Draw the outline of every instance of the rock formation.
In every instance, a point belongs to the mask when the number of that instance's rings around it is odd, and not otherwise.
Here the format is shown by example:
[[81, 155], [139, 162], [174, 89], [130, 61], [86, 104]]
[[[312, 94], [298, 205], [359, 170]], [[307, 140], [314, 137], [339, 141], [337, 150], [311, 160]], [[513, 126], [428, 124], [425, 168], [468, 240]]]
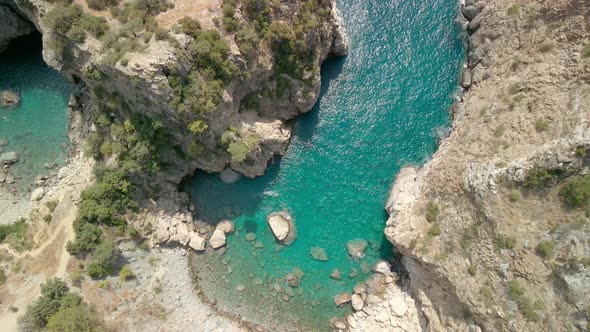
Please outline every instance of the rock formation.
[[12, 40], [19, 37], [30, 34], [34, 31], [34, 27], [15, 10], [15, 6], [6, 0], [0, 0], [0, 22], [3, 22], [0, 25], [0, 53], [4, 52]]
[[294, 226], [292, 218], [286, 211], [280, 211], [282, 212], [272, 213], [267, 216], [267, 222], [273, 234], [277, 240], [281, 241], [285, 241], [289, 237], [293, 237], [294, 231]]

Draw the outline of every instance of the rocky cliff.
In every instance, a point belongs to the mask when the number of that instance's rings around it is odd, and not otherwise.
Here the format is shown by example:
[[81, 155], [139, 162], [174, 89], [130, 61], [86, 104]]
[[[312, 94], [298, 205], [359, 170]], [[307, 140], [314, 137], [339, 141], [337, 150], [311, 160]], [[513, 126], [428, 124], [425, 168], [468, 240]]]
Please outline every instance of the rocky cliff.
[[34, 28], [25, 18], [21, 17], [13, 5], [7, 1], [0, 1], [0, 22], [3, 22], [0, 26], [0, 52], [4, 51], [12, 40], [15, 38], [32, 33]]
[[466, 91], [453, 109], [452, 133], [443, 142], [431, 161], [421, 169], [405, 168], [398, 174], [386, 208], [390, 215], [385, 232], [387, 237], [404, 256], [403, 263], [409, 275], [411, 292], [423, 317], [424, 326], [435, 331], [468, 329], [472, 331], [551, 331], [566, 330], [587, 331], [590, 318], [587, 286], [590, 279], [590, 259], [587, 184], [589, 138], [588, 111], [590, 104], [590, 5], [584, 1], [536, 1], [517, 2], [500, 0], [467, 1], [462, 9], [468, 34], [469, 52], [462, 83]]

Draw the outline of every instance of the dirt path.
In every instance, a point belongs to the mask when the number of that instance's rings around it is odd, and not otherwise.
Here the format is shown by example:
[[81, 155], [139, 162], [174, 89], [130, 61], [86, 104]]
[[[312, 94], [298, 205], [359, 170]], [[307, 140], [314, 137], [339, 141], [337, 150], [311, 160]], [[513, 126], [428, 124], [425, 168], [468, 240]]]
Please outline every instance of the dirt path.
[[[73, 240], [75, 236], [73, 224], [78, 212], [76, 204], [81, 192], [91, 181], [92, 164], [83, 158], [78, 157], [68, 165], [64, 177], [54, 186], [49, 188], [45, 200], [36, 204], [37, 208], [43, 207], [45, 201], [52, 199], [60, 202], [54, 210], [52, 220], [49, 225], [41, 227], [41, 232], [50, 230], [52, 234], [37, 247], [31, 251], [14, 254], [12, 262], [12, 271], [7, 273], [8, 277], [6, 282], [0, 289], [0, 305], [3, 309], [0, 313], [0, 331], [17, 331], [17, 318], [26, 310], [26, 306], [34, 300], [39, 294], [40, 286], [46, 279], [54, 277], [66, 278], [68, 263], [71, 257], [65, 249], [67, 242]], [[8, 310], [8, 306], [19, 308], [17, 313]], [[19, 271], [14, 271], [14, 265], [21, 265]]]

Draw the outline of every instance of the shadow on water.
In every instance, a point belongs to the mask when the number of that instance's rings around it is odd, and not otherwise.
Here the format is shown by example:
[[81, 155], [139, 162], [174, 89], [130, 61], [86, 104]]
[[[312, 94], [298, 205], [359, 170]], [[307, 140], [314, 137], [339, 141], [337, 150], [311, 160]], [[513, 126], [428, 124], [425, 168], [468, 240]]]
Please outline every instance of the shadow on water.
[[[217, 174], [211, 174], [198, 170], [190, 180], [183, 186], [185, 191], [191, 195], [192, 201], [197, 202], [199, 218], [205, 222], [215, 224], [223, 219], [233, 219], [239, 216], [254, 216], [265, 196], [275, 194], [268, 189], [279, 179], [282, 157], [276, 157], [263, 176], [252, 179], [243, 177], [235, 184], [224, 184]], [[342, 71], [346, 58], [329, 57], [324, 63], [321, 70], [321, 84], [320, 95], [317, 102], [310, 112], [296, 119], [293, 134], [303, 141], [308, 141], [312, 138], [319, 121], [319, 106], [323, 97], [328, 91], [331, 83]], [[256, 232], [258, 226], [254, 220], [245, 221], [244, 228], [249, 232]], [[208, 204], [198, 204], [204, 201]]]
[[346, 57], [330, 57], [321, 65], [321, 86], [318, 100], [310, 112], [298, 118], [295, 126], [293, 135], [298, 137], [302, 142], [309, 142], [313, 136], [319, 122], [319, 106], [324, 96], [329, 90], [331, 82], [337, 78], [341, 73], [346, 61]]

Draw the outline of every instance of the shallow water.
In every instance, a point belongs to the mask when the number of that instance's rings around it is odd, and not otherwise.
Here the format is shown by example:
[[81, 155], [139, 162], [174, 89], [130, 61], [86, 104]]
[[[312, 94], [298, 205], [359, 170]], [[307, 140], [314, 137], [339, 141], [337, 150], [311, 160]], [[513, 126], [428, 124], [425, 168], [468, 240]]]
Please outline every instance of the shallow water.
[[41, 52], [41, 37], [38, 33], [30, 36], [20, 38], [12, 43], [9, 49], [0, 55], [0, 90], [9, 89], [17, 91], [21, 97], [21, 102], [15, 108], [6, 108], [0, 107], [0, 140], [6, 138], [10, 144], [0, 148], [6, 151], [16, 151], [20, 156], [20, 161], [11, 167], [11, 173], [16, 177], [23, 178], [10, 186], [24, 192], [33, 183], [36, 176], [49, 172], [43, 164], [50, 163], [63, 164], [65, 148], [68, 142], [67, 135], [67, 103], [71, 88], [67, 81], [54, 70], [44, 63]]
[[[296, 121], [292, 142], [286, 155], [271, 166], [262, 178], [240, 180], [234, 184], [223, 184], [216, 175], [199, 173], [194, 176], [189, 189], [203, 219], [215, 222], [227, 217], [236, 223], [236, 232], [229, 236], [225, 254], [193, 255], [200, 286], [207, 297], [217, 300], [218, 306], [252, 321], [279, 329], [326, 330], [331, 317], [340, 316], [350, 311], [350, 307], [336, 308], [333, 297], [339, 293], [351, 291], [355, 284], [366, 279], [369, 274], [366, 270], [379, 259], [389, 258], [392, 248], [382, 235], [386, 216], [384, 206], [390, 186], [401, 166], [421, 164], [435, 151], [437, 135], [449, 123], [449, 111], [458, 88], [458, 78], [464, 55], [463, 35], [456, 21], [457, 0], [412, 1], [340, 0], [338, 4], [344, 18], [352, 46], [347, 58], [327, 60], [322, 69], [322, 94], [316, 108]], [[285, 248], [276, 242], [266, 223], [266, 215], [278, 210], [287, 210], [293, 216], [297, 230], [296, 241]], [[345, 243], [358, 237], [370, 241], [364, 259], [356, 260], [348, 255]], [[297, 288], [290, 288], [283, 278], [296, 267], [306, 273]], [[314, 261], [310, 254], [311, 247], [320, 247], [326, 250], [328, 261]], [[343, 275], [340, 281], [329, 278], [335, 268]], [[256, 241], [247, 241], [246, 233], [256, 233]], [[245, 288], [240, 293], [235, 288], [241, 285]]]

